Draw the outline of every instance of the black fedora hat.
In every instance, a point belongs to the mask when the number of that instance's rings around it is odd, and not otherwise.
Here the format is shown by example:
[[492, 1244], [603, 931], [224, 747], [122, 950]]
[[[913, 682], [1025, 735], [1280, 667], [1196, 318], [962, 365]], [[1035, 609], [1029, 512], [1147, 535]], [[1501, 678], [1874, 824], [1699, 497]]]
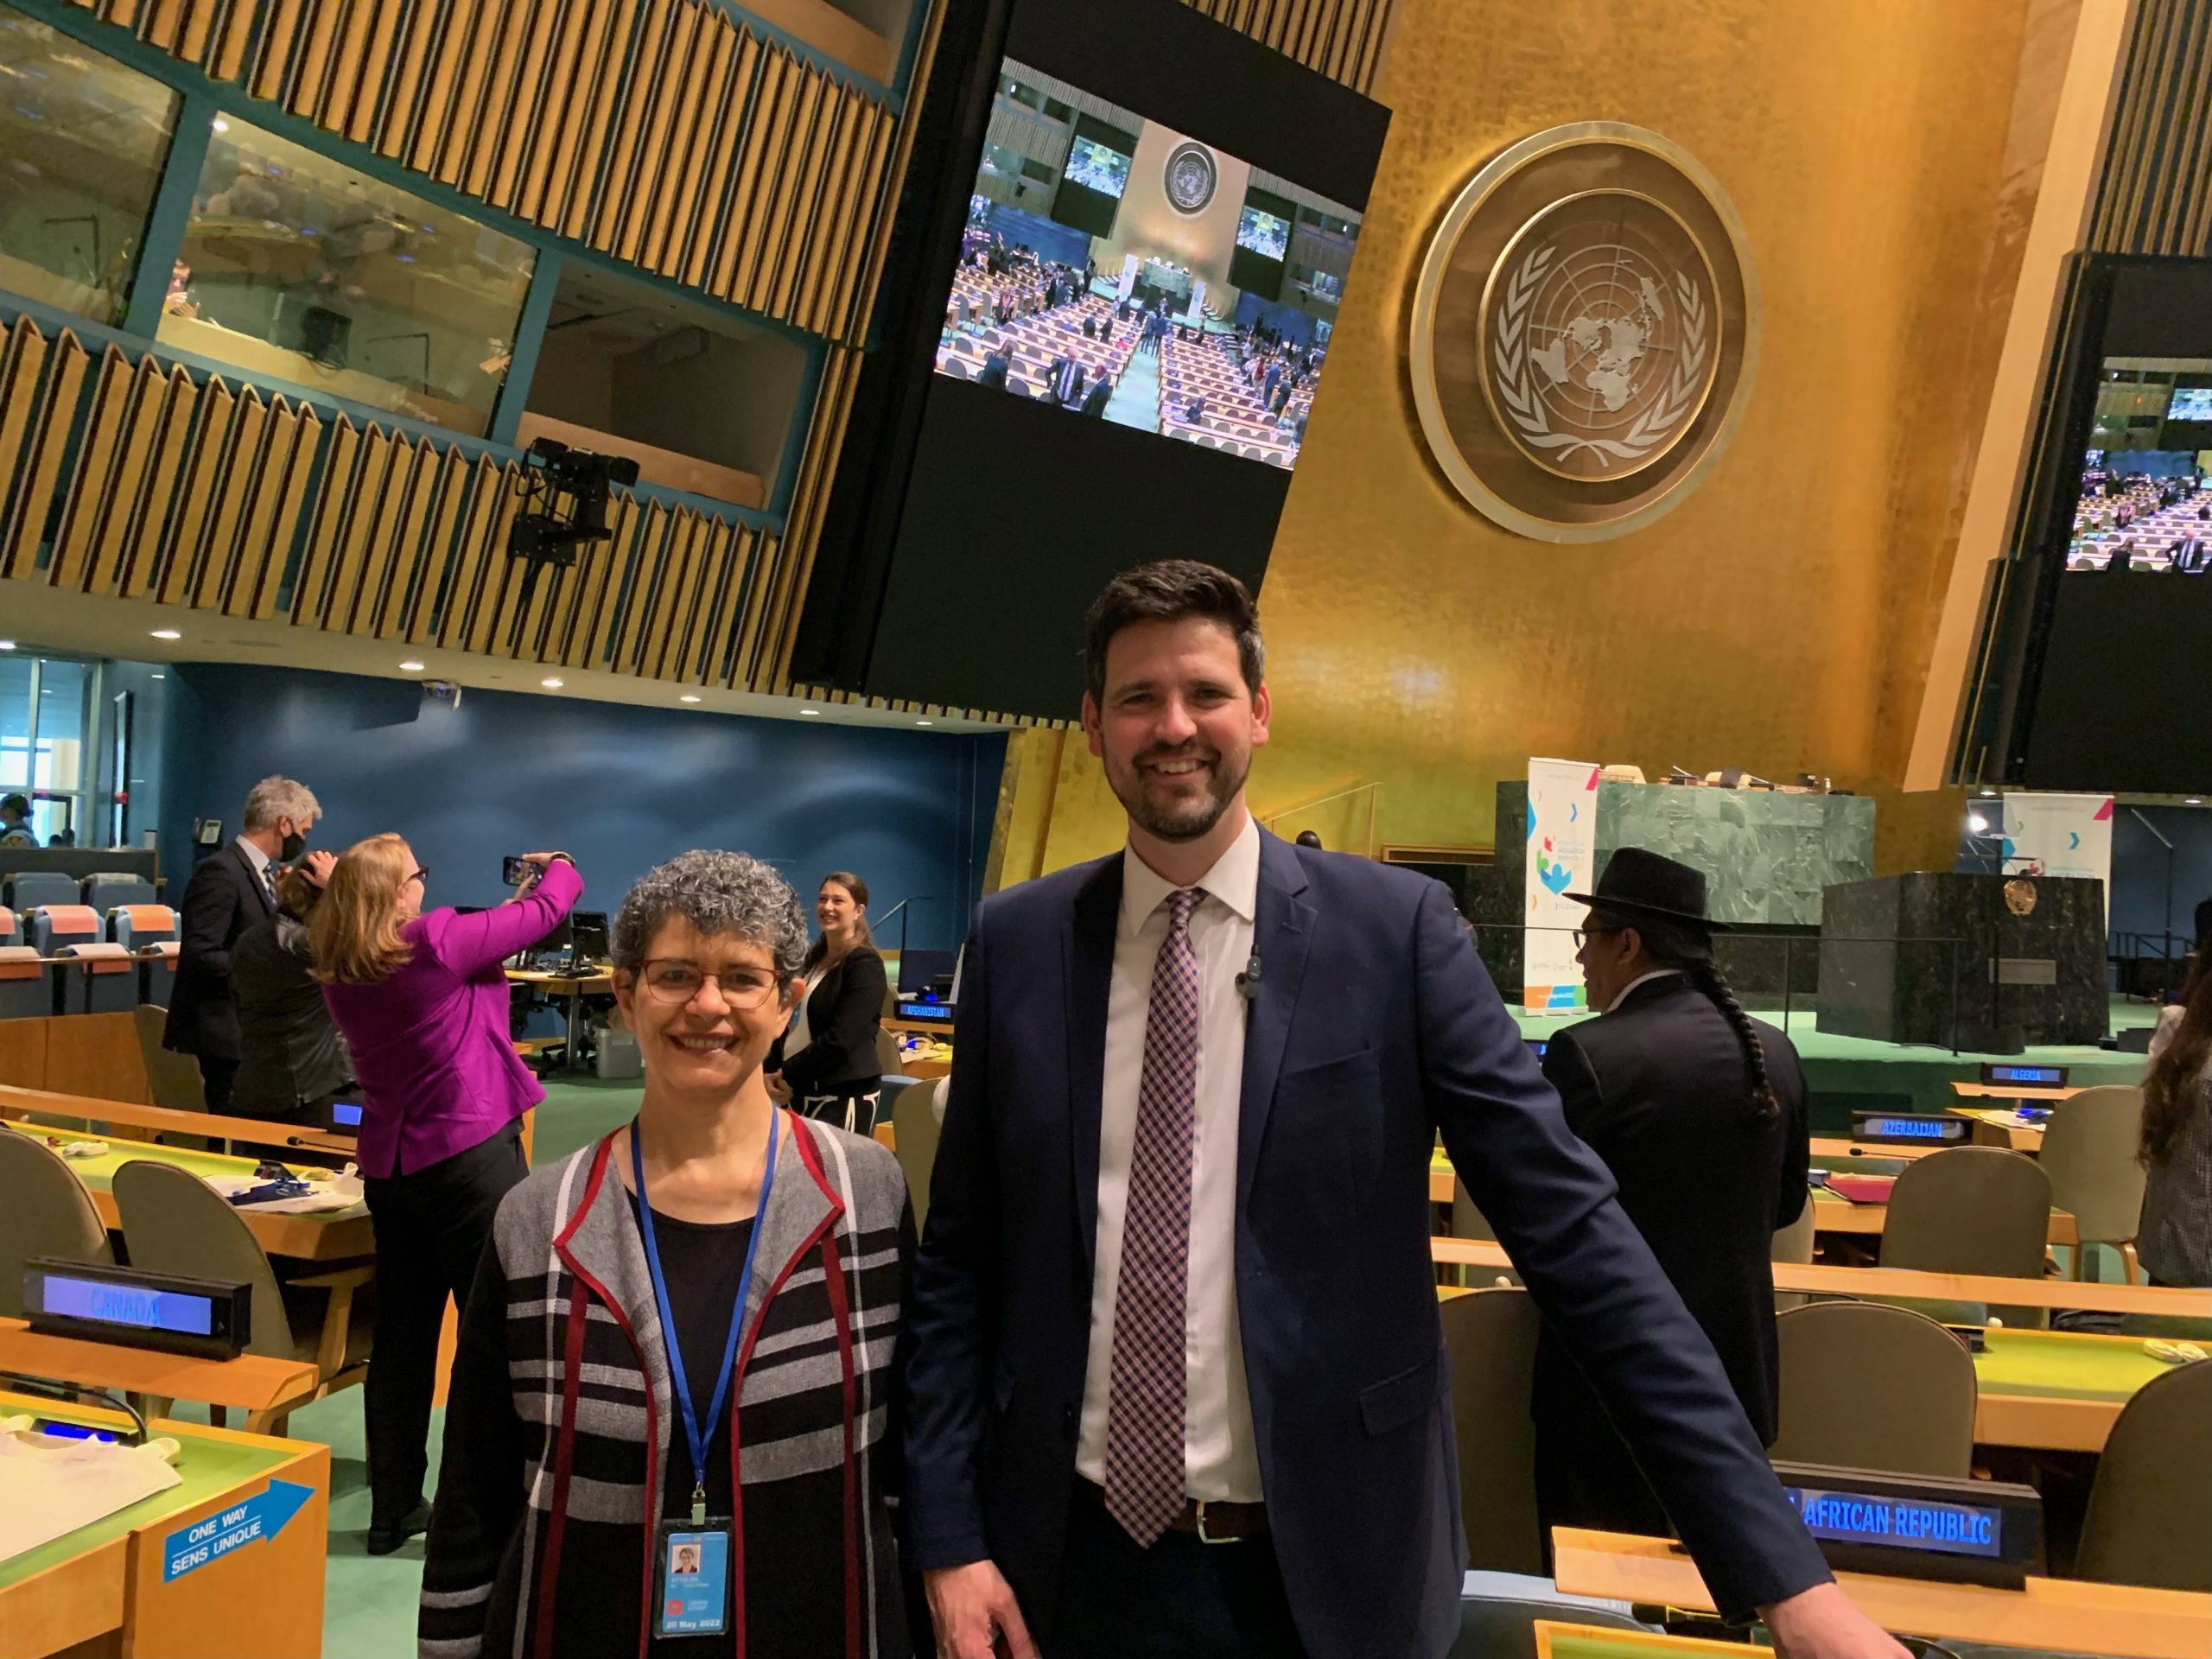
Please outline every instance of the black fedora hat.
[[1626, 846], [1617, 850], [1609, 860], [1593, 893], [1567, 893], [1566, 898], [1624, 918], [1654, 917], [1690, 924], [1713, 932], [1732, 931], [1726, 924], [1709, 919], [1707, 915], [1707, 877], [1699, 870], [1644, 849]]

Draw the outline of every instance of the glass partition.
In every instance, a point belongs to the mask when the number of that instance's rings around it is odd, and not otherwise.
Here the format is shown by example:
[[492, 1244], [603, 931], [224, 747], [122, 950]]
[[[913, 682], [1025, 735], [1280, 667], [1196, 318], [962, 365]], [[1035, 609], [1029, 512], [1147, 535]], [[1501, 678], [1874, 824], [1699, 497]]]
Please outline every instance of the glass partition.
[[485, 432], [508, 365], [535, 259], [531, 245], [232, 118], [217, 118], [158, 336], [162, 343], [236, 365], [246, 377], [271, 378], [477, 435]]
[[181, 100], [160, 83], [100, 55], [20, 11], [0, 3], [0, 289], [109, 325], [121, 323]]

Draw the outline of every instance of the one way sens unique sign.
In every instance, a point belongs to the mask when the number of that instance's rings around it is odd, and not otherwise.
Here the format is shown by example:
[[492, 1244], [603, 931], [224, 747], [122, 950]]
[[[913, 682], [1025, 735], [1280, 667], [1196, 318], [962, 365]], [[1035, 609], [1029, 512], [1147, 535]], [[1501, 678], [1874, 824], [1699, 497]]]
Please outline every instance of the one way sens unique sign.
[[276, 1536], [315, 1493], [312, 1486], [272, 1478], [264, 1491], [167, 1535], [163, 1548], [163, 1582], [170, 1582], [253, 1542]]

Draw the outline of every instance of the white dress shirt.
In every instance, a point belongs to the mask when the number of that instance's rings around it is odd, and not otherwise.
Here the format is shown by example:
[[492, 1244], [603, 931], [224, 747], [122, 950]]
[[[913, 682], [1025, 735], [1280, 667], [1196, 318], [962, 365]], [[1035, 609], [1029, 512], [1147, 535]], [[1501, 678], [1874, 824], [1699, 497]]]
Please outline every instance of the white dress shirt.
[[1662, 969], [1648, 972], [1633, 980], [1615, 996], [1603, 1012], [1609, 1013], [1618, 1010], [1634, 991], [1649, 982], [1670, 976], [1679, 976], [1682, 970], [1675, 969]]
[[[1185, 1452], [1187, 1496], [1202, 1500], [1257, 1503], [1262, 1494], [1236, 1310], [1234, 1254], [1236, 1162], [1247, 1005], [1236, 982], [1251, 957], [1260, 855], [1258, 827], [1248, 820], [1243, 832], [1197, 885], [1206, 893], [1192, 911], [1188, 930], [1199, 976], [1194, 1145], [1185, 1333], [1186, 1376]], [[1090, 1340], [1076, 1464], [1082, 1477], [1104, 1484], [1116, 1303], [1152, 980], [1157, 955], [1167, 935], [1170, 884], [1125, 849], [1122, 894], [1115, 941], [1103, 1066]]]
[[244, 855], [265, 891], [273, 898], [274, 892], [270, 872], [271, 859], [261, 848], [245, 836], [234, 837], [234, 844]]

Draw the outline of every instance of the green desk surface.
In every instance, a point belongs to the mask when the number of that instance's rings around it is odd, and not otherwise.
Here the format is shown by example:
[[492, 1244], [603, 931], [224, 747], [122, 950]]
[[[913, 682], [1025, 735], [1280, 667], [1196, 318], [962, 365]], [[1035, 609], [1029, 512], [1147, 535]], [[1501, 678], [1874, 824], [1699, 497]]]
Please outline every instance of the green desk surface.
[[1997, 1329], [1986, 1332], [1986, 1351], [1974, 1357], [1979, 1388], [1987, 1394], [2123, 1402], [2153, 1378], [2176, 1368], [2145, 1353], [2140, 1338]]
[[[188, 1426], [165, 1426], [156, 1433], [177, 1439], [181, 1447], [173, 1465], [181, 1478], [179, 1485], [141, 1501], [53, 1541], [0, 1562], [0, 1590], [144, 1526], [213, 1498], [289, 1461], [292, 1453], [281, 1449], [193, 1436]], [[0, 1403], [0, 1416], [27, 1410], [48, 1421], [107, 1421], [60, 1404], [48, 1404], [17, 1395]]]
[[81, 1132], [8, 1120], [3, 1127], [34, 1139], [68, 1141], [89, 1139], [108, 1139], [109, 1151], [94, 1157], [66, 1159], [67, 1164], [87, 1187], [99, 1191], [109, 1191], [114, 1173], [124, 1162], [144, 1158], [167, 1163], [201, 1177], [251, 1175], [256, 1160], [146, 1142], [90, 1135]]
[[[1552, 1659], [1668, 1659], [1668, 1656], [1703, 1656], [1723, 1650], [1711, 1642], [1657, 1634], [1637, 1634], [1592, 1626], [1572, 1626], [1574, 1609], [1564, 1605], [1559, 1608], [1548, 1649]], [[1744, 1656], [1748, 1659], [1771, 1658], [1771, 1649], [1750, 1646], [1731, 1646], [1724, 1651]]]

